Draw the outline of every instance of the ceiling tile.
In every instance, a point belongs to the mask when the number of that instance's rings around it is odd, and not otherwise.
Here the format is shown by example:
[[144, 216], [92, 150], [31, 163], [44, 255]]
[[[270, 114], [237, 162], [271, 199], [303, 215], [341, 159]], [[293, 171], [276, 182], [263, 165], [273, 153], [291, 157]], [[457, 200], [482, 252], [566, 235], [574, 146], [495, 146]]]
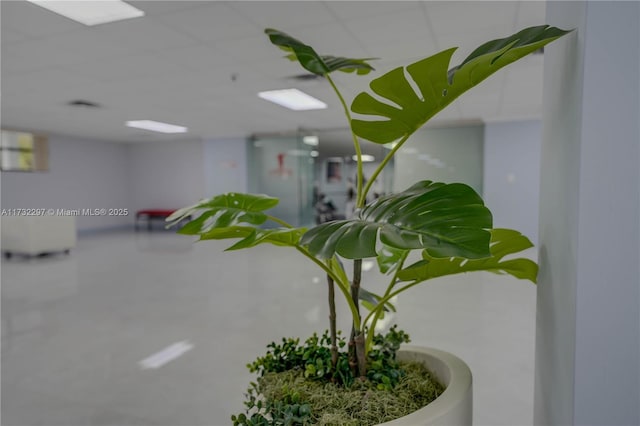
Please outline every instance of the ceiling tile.
[[123, 56], [113, 59], [96, 60], [75, 65], [69, 68], [75, 73], [103, 81], [133, 81], [143, 79], [151, 79], [159, 76], [174, 75], [183, 69], [179, 66], [168, 61], [161, 56], [156, 54], [138, 54], [130, 56]]
[[406, 1], [328, 1], [324, 3], [335, 15], [339, 19], [344, 20], [384, 16], [409, 9], [416, 9], [420, 7], [419, 3], [424, 2]]
[[1, 22], [3, 39], [6, 32], [11, 32], [11, 30], [17, 30], [21, 33], [31, 38], [40, 38], [72, 31], [82, 30], [85, 27], [81, 24], [36, 5], [23, 0], [0, 1]]
[[504, 90], [501, 107], [499, 113], [508, 116], [514, 115], [533, 114], [540, 115], [542, 104], [543, 75], [540, 69], [536, 65], [528, 68], [522, 67], [515, 69], [505, 70], [505, 79]]
[[64, 88], [91, 87], [99, 82], [90, 77], [86, 77], [63, 70], [55, 69], [50, 69], [33, 72], [5, 75], [1, 82], [3, 95], [36, 93], [42, 95], [48, 93], [60, 93]]
[[[399, 10], [382, 16], [362, 18], [352, 18], [345, 22], [349, 29], [360, 42], [370, 50], [374, 50], [377, 44], [382, 44], [397, 43], [398, 56], [406, 53], [403, 46], [403, 42], [414, 39], [421, 40], [428, 40], [430, 35], [426, 19], [421, 8]], [[392, 26], [388, 24], [390, 22], [397, 22], [402, 24]]]
[[290, 35], [313, 47], [319, 55], [329, 55], [351, 57], [361, 57], [366, 54], [365, 45], [359, 42], [358, 38], [354, 37], [353, 32], [350, 28], [347, 29], [342, 23], [338, 22], [328, 24], [308, 26], [304, 28], [299, 28], [294, 31], [289, 32]]
[[221, 42], [236, 38], [243, 38], [260, 35], [263, 32], [255, 24], [228, 5], [223, 2], [209, 2], [206, 6], [179, 11], [173, 14], [167, 15], [160, 15], [156, 19], [174, 29], [185, 33], [199, 40], [207, 42]]
[[305, 27], [311, 25], [321, 25], [333, 22], [334, 17], [322, 2], [311, 1], [236, 1], [226, 3], [262, 29], [267, 28], [276, 28], [281, 30], [287, 32], [287, 28], [292, 28]]
[[518, 3], [518, 6], [516, 20], [516, 27], [513, 31], [517, 31], [531, 26], [543, 25], [546, 21], [546, 1], [523, 1]]
[[156, 0], [148, 0], [132, 1], [128, 0], [127, 3], [145, 12], [146, 16], [154, 16], [173, 13], [182, 10], [204, 6], [207, 3], [201, 0], [197, 1], [180, 0], [178, 1]]
[[2, 33], [1, 43], [3, 47], [4, 46], [14, 43], [28, 40], [30, 37], [24, 33], [18, 30], [13, 29], [9, 30], [5, 29]]
[[505, 91], [504, 101], [515, 101], [519, 99], [526, 100], [532, 95], [535, 99], [539, 99], [542, 93], [543, 77], [543, 73], [541, 69], [537, 66], [524, 67], [505, 69], [504, 76], [505, 80], [504, 87]]
[[501, 103], [501, 92], [495, 92], [493, 93], [480, 96], [475, 96], [471, 93], [459, 101], [458, 106], [461, 112], [462, 116], [469, 118], [490, 119], [497, 116]]
[[268, 37], [264, 34], [260, 34], [259, 36], [255, 36], [235, 39], [223, 42], [215, 43], [215, 50], [225, 55], [246, 66], [255, 66], [256, 63], [261, 63], [265, 59], [281, 57], [285, 55], [283, 51], [270, 43]]
[[92, 31], [81, 31], [68, 33], [37, 40], [33, 40], [12, 44], [3, 48], [3, 53], [15, 54], [21, 57], [21, 63], [16, 67], [24, 71], [37, 70], [54, 66], [75, 64], [122, 55], [138, 53], [140, 50], [127, 44], [106, 41]]
[[180, 66], [186, 70], [200, 72], [209, 72], [213, 75], [223, 73], [227, 75], [238, 67], [234, 58], [216, 48], [201, 44], [202, 45], [192, 46], [176, 49], [167, 49], [159, 53], [159, 56], [171, 64]]
[[446, 123], [455, 122], [462, 119], [467, 118], [462, 115], [457, 103], [453, 103], [448, 106], [443, 110], [435, 115], [431, 121], [431, 124], [436, 125], [439, 123]]
[[94, 33], [107, 43], [126, 44], [137, 49], [158, 51], [197, 44], [197, 40], [179, 31], [172, 29], [167, 26], [148, 17], [126, 20], [98, 26], [95, 29]]
[[[283, 57], [284, 51], [281, 55], [277, 50], [271, 55], [271, 59], [266, 58], [260, 61], [260, 67], [256, 67], [255, 71], [260, 73], [265, 76], [270, 77], [276, 81], [282, 80], [294, 76], [310, 73], [300, 66], [298, 62], [287, 60], [289, 59]], [[243, 64], [241, 70], [247, 65]]]
[[429, 19], [438, 35], [461, 34], [487, 31], [491, 30], [499, 32], [511, 32], [517, 9], [517, 1], [436, 1], [425, 4]]

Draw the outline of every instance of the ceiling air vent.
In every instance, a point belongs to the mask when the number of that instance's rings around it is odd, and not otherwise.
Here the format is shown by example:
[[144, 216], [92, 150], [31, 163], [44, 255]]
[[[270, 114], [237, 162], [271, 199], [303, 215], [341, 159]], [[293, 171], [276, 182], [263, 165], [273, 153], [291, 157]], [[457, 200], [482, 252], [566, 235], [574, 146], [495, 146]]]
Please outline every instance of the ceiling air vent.
[[98, 104], [90, 101], [84, 100], [75, 100], [68, 102], [67, 105], [75, 107], [92, 108], [98, 108], [102, 107]]

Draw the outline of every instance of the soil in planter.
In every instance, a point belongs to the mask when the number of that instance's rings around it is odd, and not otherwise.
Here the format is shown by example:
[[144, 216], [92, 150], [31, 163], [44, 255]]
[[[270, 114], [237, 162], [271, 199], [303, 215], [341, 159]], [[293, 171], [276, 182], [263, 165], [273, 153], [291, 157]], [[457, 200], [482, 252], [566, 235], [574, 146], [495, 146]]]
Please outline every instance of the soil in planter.
[[430, 373], [420, 363], [412, 362], [410, 363], [400, 363], [405, 375], [391, 391], [377, 389], [375, 385], [367, 381], [357, 382], [349, 388], [338, 385], [306, 379], [301, 368], [278, 373], [268, 373], [258, 379], [259, 391], [266, 399], [275, 400], [281, 399], [284, 394], [290, 395], [297, 392], [301, 401], [310, 404], [312, 421], [307, 424], [363, 426], [380, 424], [409, 414], [425, 406], [438, 397], [444, 390], [443, 386], [431, 377]]

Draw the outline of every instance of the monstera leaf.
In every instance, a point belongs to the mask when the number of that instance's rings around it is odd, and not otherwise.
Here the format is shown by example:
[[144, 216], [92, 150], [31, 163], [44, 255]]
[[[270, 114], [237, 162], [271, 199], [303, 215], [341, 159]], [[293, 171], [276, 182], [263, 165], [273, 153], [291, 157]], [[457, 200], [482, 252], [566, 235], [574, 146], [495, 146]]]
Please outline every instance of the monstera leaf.
[[[379, 295], [360, 287], [359, 289], [358, 296], [362, 304], [367, 310], [371, 311], [375, 309], [383, 298]], [[387, 301], [383, 305], [383, 312], [396, 312], [395, 306], [391, 302]], [[385, 315], [381, 315], [381, 320]]]
[[312, 228], [303, 235], [300, 244], [307, 246], [310, 253], [320, 258], [329, 259], [336, 253], [346, 258], [357, 259], [378, 256], [376, 248], [378, 241], [386, 245], [401, 249], [414, 249], [425, 248], [433, 257], [447, 257], [456, 256], [472, 258], [480, 258], [489, 256], [489, 243], [492, 220], [490, 211], [485, 207], [481, 198], [473, 189], [466, 185], [457, 183], [449, 184], [421, 181], [405, 191], [381, 198], [359, 211], [355, 219], [330, 222]]
[[184, 234], [191, 235], [201, 234], [215, 228], [223, 228], [243, 223], [254, 225], [259, 225], [267, 221], [268, 216], [262, 212], [278, 205], [279, 199], [263, 195], [236, 193], [226, 193], [209, 199], [203, 200], [195, 205], [179, 209], [166, 219], [171, 226], [187, 218], [199, 215], [191, 220], [177, 232]]
[[384, 274], [395, 271], [400, 263], [405, 257], [407, 253], [407, 249], [400, 249], [388, 246], [383, 244], [381, 248], [378, 251], [377, 261], [380, 272]]
[[[372, 81], [369, 88], [376, 94], [389, 102], [383, 102], [366, 92], [358, 94], [351, 105], [351, 110], [356, 113], [380, 117], [381, 120], [368, 121], [354, 118], [351, 122], [352, 129], [357, 135], [373, 142], [383, 144], [407, 137], [417, 130], [432, 117], [463, 93], [476, 85], [503, 67], [539, 49], [568, 32], [554, 27], [540, 26], [525, 29], [510, 37], [488, 42], [478, 48], [458, 66], [449, 71], [450, 60], [456, 48], [449, 49], [405, 67], [399, 67]], [[405, 70], [412, 78], [420, 93], [416, 93], [405, 75]]]
[[287, 246], [292, 247], [297, 245], [301, 237], [307, 229], [303, 228], [286, 228], [264, 229], [242, 226], [231, 226], [233, 227], [216, 228], [202, 234], [199, 240], [214, 240], [234, 238], [243, 238], [230, 247], [226, 249], [227, 251], [236, 250], [253, 247], [265, 243], [269, 243], [278, 246]]
[[534, 246], [530, 240], [517, 231], [508, 229], [496, 229], [491, 230], [491, 257], [483, 259], [441, 258], [433, 258], [427, 251], [423, 252], [423, 259], [398, 273], [398, 278], [403, 281], [413, 281], [417, 282], [452, 274], [475, 271], [487, 271], [499, 274], [508, 274], [521, 279], [527, 279], [536, 283], [538, 267], [536, 263], [529, 259], [523, 258], [518, 258], [503, 260], [506, 256], [514, 254]]
[[264, 243], [268, 243], [280, 246], [296, 246], [306, 230], [305, 228], [289, 228], [261, 229], [257, 227], [267, 221], [269, 217], [264, 211], [276, 206], [280, 200], [265, 195], [236, 193], [227, 193], [200, 202], [192, 206], [181, 209], [173, 213], [167, 220], [174, 224], [182, 221], [187, 218], [194, 217], [177, 232], [189, 235], [200, 235], [200, 240], [241, 239], [226, 250], [235, 250], [252, 247]]
[[319, 75], [325, 75], [337, 70], [344, 72], [355, 72], [360, 75], [366, 74], [375, 69], [365, 61], [367, 61], [375, 58], [369, 58], [355, 59], [325, 55], [321, 56], [311, 47], [281, 31], [269, 28], [264, 31], [269, 37], [272, 43], [290, 54], [288, 58], [292, 60], [297, 60], [305, 69], [314, 74]]

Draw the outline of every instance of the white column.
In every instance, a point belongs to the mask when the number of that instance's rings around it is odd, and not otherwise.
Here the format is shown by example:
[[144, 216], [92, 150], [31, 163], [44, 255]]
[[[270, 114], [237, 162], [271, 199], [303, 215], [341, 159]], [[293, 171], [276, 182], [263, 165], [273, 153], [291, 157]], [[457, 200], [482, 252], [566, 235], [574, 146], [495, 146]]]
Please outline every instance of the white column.
[[640, 126], [640, 71], [640, 4], [636, 2], [552, 2], [547, 2], [547, 23], [563, 28], [577, 28], [574, 33], [547, 47], [545, 54], [543, 140], [541, 157], [540, 260], [541, 267], [538, 288], [534, 424], [539, 425], [640, 425], [640, 232]]

